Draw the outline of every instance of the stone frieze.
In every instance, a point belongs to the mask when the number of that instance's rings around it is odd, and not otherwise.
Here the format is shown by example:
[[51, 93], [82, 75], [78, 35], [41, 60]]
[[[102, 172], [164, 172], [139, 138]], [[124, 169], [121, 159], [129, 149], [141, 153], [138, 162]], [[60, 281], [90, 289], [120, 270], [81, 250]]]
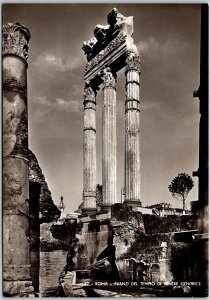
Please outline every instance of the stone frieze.
[[116, 8], [114, 8], [108, 13], [107, 17], [107, 21], [108, 25], [96, 25], [95, 29], [94, 30], [94, 38], [84, 42], [82, 48], [87, 56], [88, 61], [89, 60], [94, 56], [98, 54], [104, 47], [107, 41], [109, 41], [113, 40], [116, 35], [117, 32], [122, 32], [126, 35], [131, 37], [133, 33], [133, 17], [130, 16], [128, 17], [123, 16]]
[[114, 39], [108, 44], [106, 48], [101, 51], [92, 59], [86, 64], [85, 70], [85, 74], [89, 72], [92, 68], [98, 64], [108, 55], [115, 49], [120, 46], [124, 41], [125, 43], [126, 36], [124, 33], [120, 32], [115, 39]]

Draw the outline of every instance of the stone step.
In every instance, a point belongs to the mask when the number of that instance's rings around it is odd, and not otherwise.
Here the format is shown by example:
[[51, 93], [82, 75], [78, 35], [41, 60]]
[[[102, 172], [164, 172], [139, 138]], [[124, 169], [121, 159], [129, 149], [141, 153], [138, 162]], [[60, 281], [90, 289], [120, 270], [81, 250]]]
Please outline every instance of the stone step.
[[89, 279], [91, 274], [91, 271], [89, 270], [78, 270], [74, 271], [76, 272], [76, 278], [79, 279]]

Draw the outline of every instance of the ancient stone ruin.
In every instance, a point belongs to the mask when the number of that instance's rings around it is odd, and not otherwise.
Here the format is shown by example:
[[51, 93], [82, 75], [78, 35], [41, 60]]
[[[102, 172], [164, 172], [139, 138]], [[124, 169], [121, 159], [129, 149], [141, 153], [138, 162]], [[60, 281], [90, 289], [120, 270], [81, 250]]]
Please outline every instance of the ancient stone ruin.
[[116, 82], [117, 72], [126, 66], [125, 116], [125, 172], [124, 176], [125, 182], [125, 203], [136, 207], [141, 206], [140, 195], [140, 103], [139, 93], [140, 83], [140, 61], [138, 51], [135, 45], [132, 37], [133, 33], [133, 17], [126, 17], [121, 14], [114, 8], [107, 16], [108, 26], [97, 25], [93, 32], [95, 37], [83, 43], [83, 49], [87, 57], [87, 62], [84, 76], [85, 80], [84, 97], [84, 155], [83, 178], [83, 214], [91, 214], [96, 212], [96, 185], [97, 181], [96, 172], [96, 96], [100, 85], [102, 84], [103, 92], [102, 159], [102, 184], [103, 188], [102, 207], [102, 211], [109, 211], [112, 205], [117, 203], [116, 187], [117, 175], [116, 168], [117, 164], [116, 149]]
[[[136, 284], [138, 294], [140, 290], [138, 283], [141, 283], [141, 296], [181, 296], [185, 295], [194, 296], [203, 294], [198, 284], [188, 290], [172, 284], [168, 286], [161, 285], [154, 289], [151, 285], [155, 282], [171, 283], [192, 281], [196, 283], [205, 283], [205, 294], [208, 288], [207, 276], [201, 276], [202, 272], [200, 265], [204, 269], [207, 262], [208, 232], [207, 224], [208, 196], [208, 163], [207, 146], [208, 136], [204, 134], [208, 121], [208, 114], [206, 109], [207, 87], [201, 79], [202, 92], [198, 95], [202, 102], [200, 132], [201, 137], [199, 170], [200, 182], [200, 214], [164, 216], [152, 214], [152, 208], [142, 207], [140, 192], [140, 63], [138, 51], [133, 40], [133, 17], [125, 17], [114, 8], [107, 16], [107, 25], [97, 25], [94, 30], [94, 38], [84, 42], [82, 47], [87, 58], [84, 77], [85, 81], [84, 87], [83, 176], [83, 188], [82, 203], [78, 209], [79, 214], [73, 214], [61, 224], [55, 223], [50, 228], [53, 237], [61, 243], [68, 245], [67, 263], [64, 271], [58, 279], [60, 284], [54, 296], [118, 296], [118, 290], [125, 291], [132, 282]], [[39, 292], [40, 240], [40, 223], [47, 223], [59, 218], [61, 212], [54, 204], [44, 176], [35, 155], [28, 149], [27, 79], [28, 44], [30, 39], [30, 34], [27, 28], [18, 23], [9, 23], [3, 26], [3, 234], [3, 289], [6, 296], [17, 296], [34, 295]], [[116, 146], [116, 114], [117, 72], [125, 68], [126, 83], [125, 94], [125, 141], [124, 202], [119, 204], [116, 189], [117, 178], [116, 169], [117, 163]], [[96, 162], [96, 103], [97, 93], [101, 86], [103, 90], [102, 161], [102, 186], [97, 185]], [[111, 292], [108, 288], [88, 288], [84, 282], [116, 282], [115, 291]], [[125, 283], [125, 290], [119, 283]], [[198, 253], [204, 256], [200, 259]]]
[[40, 223], [52, 221], [60, 216], [60, 212], [53, 202], [50, 192], [35, 155], [28, 148], [28, 124], [27, 101], [27, 73], [28, 45], [30, 38], [29, 30], [24, 26], [18, 23], [9, 23], [3, 26], [3, 78], [2, 82], [3, 98], [3, 289], [5, 295], [29, 294], [34, 291], [38, 291], [39, 281], [39, 266], [40, 262], [39, 257]]
[[[81, 278], [86, 278], [98, 280], [108, 280], [126, 282], [136, 281], [149, 282], [169, 282], [181, 280], [199, 280], [196, 274], [196, 269], [198, 265], [198, 261], [195, 255], [199, 246], [193, 242], [193, 237], [197, 232], [197, 216], [174, 216], [162, 218], [149, 213], [149, 209], [142, 207], [140, 196], [140, 138], [139, 134], [140, 126], [140, 99], [139, 95], [140, 81], [140, 61], [138, 52], [132, 37], [133, 31], [133, 18], [122, 15], [114, 8], [107, 16], [108, 26], [97, 25], [94, 31], [94, 38], [83, 43], [83, 49], [87, 58], [87, 63], [85, 68], [84, 109], [84, 139], [83, 199], [80, 216], [64, 223], [59, 230], [56, 224], [50, 228], [55, 238], [69, 240], [71, 245], [70, 255], [72, 260], [66, 276], [62, 278], [61, 284], [65, 291], [65, 285], [69, 280], [69, 272], [73, 272], [77, 282], [81, 282]], [[125, 101], [125, 171], [124, 175], [125, 187], [125, 201], [117, 204], [116, 185], [116, 166], [117, 162], [116, 151], [116, 98], [117, 86], [116, 82], [117, 72], [125, 67], [126, 80]], [[102, 197], [100, 205], [97, 196], [96, 155], [96, 97], [101, 84], [103, 89], [102, 158]], [[119, 272], [113, 274], [103, 261], [107, 259], [110, 265]], [[68, 234], [62, 237], [62, 226], [68, 229]], [[115, 266], [109, 259], [111, 248]], [[189, 254], [194, 262], [193, 266], [188, 258]], [[96, 273], [95, 268], [102, 268], [101, 272]], [[75, 295], [72, 289], [69, 295]]]

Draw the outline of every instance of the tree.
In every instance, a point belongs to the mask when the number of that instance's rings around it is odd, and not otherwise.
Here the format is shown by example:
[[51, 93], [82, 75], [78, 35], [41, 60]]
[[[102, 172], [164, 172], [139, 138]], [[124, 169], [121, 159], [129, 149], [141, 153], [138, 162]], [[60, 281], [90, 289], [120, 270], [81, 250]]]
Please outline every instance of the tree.
[[185, 173], [181, 173], [172, 180], [170, 185], [168, 186], [169, 190], [174, 198], [183, 202], [183, 210], [187, 209], [186, 208], [186, 204], [185, 206], [186, 199], [191, 189], [193, 188], [194, 184], [193, 180], [192, 180], [191, 176]]

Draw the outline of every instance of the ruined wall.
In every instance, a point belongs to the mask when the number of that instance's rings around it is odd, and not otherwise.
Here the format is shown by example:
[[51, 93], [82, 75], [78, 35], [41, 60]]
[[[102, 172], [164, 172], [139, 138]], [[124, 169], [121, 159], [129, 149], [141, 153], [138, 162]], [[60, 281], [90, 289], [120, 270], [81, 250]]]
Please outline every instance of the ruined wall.
[[[31, 275], [32, 281], [35, 291], [39, 293], [39, 280], [40, 258], [40, 252], [41, 248], [40, 241], [41, 240], [40, 224], [44, 222], [48, 222], [52, 221], [60, 216], [60, 212], [56, 205], [54, 204], [44, 176], [37, 160], [35, 156], [32, 151], [28, 149], [29, 167], [29, 211], [30, 219], [29, 217], [30, 247], [30, 253]], [[49, 250], [49, 246], [46, 242], [48, 248]]]
[[69, 246], [69, 240], [60, 240], [56, 238], [53, 236], [51, 228], [52, 228], [53, 224], [52, 222], [48, 223], [44, 223], [40, 225], [40, 251], [45, 252], [49, 252], [59, 250], [68, 250]]
[[[197, 227], [197, 216], [170, 216], [163, 218], [158, 216], [148, 215], [144, 215], [139, 212], [132, 211], [130, 207], [125, 204], [118, 203], [113, 205], [110, 215], [100, 214], [96, 215], [96, 219], [89, 217], [82, 217], [79, 223], [52, 226], [54, 233], [54, 237], [68, 239], [76, 236], [79, 240], [75, 248], [74, 268], [79, 270], [84, 269], [96, 262], [97, 257], [107, 246], [108, 239], [111, 238], [116, 250], [116, 264], [119, 271], [121, 281], [169, 281], [181, 279], [185, 280], [188, 278], [186, 274], [195, 274], [197, 266], [195, 255], [192, 256], [195, 250], [192, 246], [192, 234], [195, 234]], [[179, 269], [176, 268], [176, 261], [179, 261]], [[181, 246], [185, 251], [179, 251]], [[190, 277], [197, 279], [194, 275]], [[178, 271], [182, 268], [182, 272]]]
[[42, 246], [42, 251], [46, 250], [50, 251], [51, 248], [56, 249], [68, 250], [71, 243], [75, 238], [79, 238], [79, 243], [76, 250], [75, 264], [75, 268], [84, 269], [90, 265], [95, 262], [97, 257], [103, 249], [107, 246], [107, 242], [108, 236], [110, 236], [112, 232], [110, 230], [109, 220], [94, 220], [87, 222], [82, 223], [82, 222], [74, 220], [66, 220], [61, 224], [52, 224], [50, 227], [50, 231], [52, 234], [53, 239], [47, 242], [43, 241], [41, 242]]
[[[181, 275], [182, 280], [186, 279], [185, 273], [189, 271], [190, 272], [196, 274], [196, 268], [193, 263], [193, 259], [196, 266], [196, 261], [191, 254], [193, 254], [192, 248], [189, 235], [182, 237], [182, 244], [186, 250], [182, 257], [178, 250], [180, 246], [180, 242], [175, 237], [173, 232], [178, 232], [192, 230], [196, 230], [198, 226], [198, 216], [168, 216], [163, 218], [155, 215], [143, 215], [140, 213], [134, 212], [124, 205], [120, 204], [115, 204], [112, 209], [112, 217], [110, 221], [113, 232], [113, 243], [116, 247], [116, 263], [120, 273], [121, 280], [157, 281], [171, 281], [177, 277], [177, 270], [174, 266], [172, 270], [172, 263], [176, 264], [177, 256], [181, 262], [182, 261], [183, 267]], [[191, 259], [186, 260], [187, 254], [191, 255]]]
[[[29, 166], [29, 181], [39, 183], [41, 186], [38, 205], [40, 223], [45, 222], [51, 222], [55, 219], [59, 218], [60, 214], [60, 210], [57, 207], [53, 202], [52, 197], [45, 179], [36, 157], [31, 150], [28, 150]], [[34, 189], [32, 188], [29, 192], [30, 194], [34, 193]], [[39, 193], [39, 191], [36, 192]]]
[[65, 220], [63, 223], [59, 224], [52, 224], [49, 228], [50, 232], [47, 238], [45, 235], [45, 239], [41, 242], [42, 246], [42, 251], [47, 250], [45, 251], [50, 251], [50, 249], [57, 250], [68, 250], [71, 242], [76, 236], [77, 232], [79, 232], [81, 228], [81, 224], [78, 224], [76, 220]]
[[194, 242], [189, 243], [181, 242], [172, 242], [171, 247], [171, 271], [173, 275], [174, 280], [180, 282], [180, 281], [191, 282], [200, 282], [201, 280], [200, 276], [199, 275], [199, 256], [198, 254], [200, 250], [200, 246], [198, 242], [192, 241]]
[[108, 237], [112, 235], [112, 232], [108, 222], [104, 221], [99, 221], [98, 220], [88, 223], [84, 223], [82, 228], [81, 237], [79, 238], [80, 244], [82, 244], [86, 245], [86, 261], [83, 262], [83, 266], [84, 268], [85, 264], [88, 266], [96, 262], [96, 259], [99, 254], [106, 248], [107, 244]]
[[[133, 212], [127, 205], [118, 203], [112, 206], [111, 214], [111, 218], [103, 219], [102, 215], [98, 215], [99, 220], [93, 220], [82, 223], [82, 228], [80, 233], [77, 237], [79, 238], [79, 244], [82, 246], [78, 248], [78, 251], [82, 249], [81, 254], [78, 252], [78, 256], [82, 256], [83, 258], [81, 263], [81, 257], [78, 267], [84, 268], [96, 262], [97, 257], [107, 246], [108, 237], [109, 238], [113, 239], [113, 243], [116, 247], [116, 262], [119, 270], [124, 267], [124, 263], [121, 267], [121, 262], [124, 258], [128, 257], [128, 253], [130, 248], [132, 244], [136, 239], [139, 233], [144, 232], [144, 228], [142, 214], [137, 212]], [[82, 247], [83, 244], [86, 247]]]
[[160, 233], [173, 232], [182, 231], [193, 230], [198, 229], [198, 217], [197, 215], [169, 216], [165, 217], [161, 217], [154, 215], [143, 215], [144, 224], [145, 228], [145, 232], [149, 234]]
[[[102, 214], [97, 216], [98, 219], [92, 220], [88, 216], [86, 221], [83, 217], [80, 223], [74, 224], [69, 224], [69, 232], [80, 240], [75, 250], [76, 254], [74, 259], [75, 265], [75, 269], [85, 269], [89, 266], [97, 261], [97, 257], [107, 246], [108, 239], [113, 239], [113, 243], [116, 248], [116, 260], [117, 266], [120, 272], [125, 272], [125, 267], [124, 260], [129, 257], [129, 251], [135, 241], [140, 233], [144, 232], [144, 228], [142, 214], [138, 212], [133, 212], [127, 205], [118, 203], [112, 206], [111, 217], [106, 217]], [[59, 226], [55, 225], [50, 228], [53, 232], [53, 236], [58, 238], [65, 235], [65, 225]], [[76, 225], [77, 229], [74, 229]]]
[[113, 229], [113, 243], [117, 246], [116, 250], [116, 254], [117, 260], [129, 257], [129, 252], [132, 245], [136, 240], [139, 234], [144, 232], [144, 227], [142, 215], [141, 213], [135, 213], [130, 210], [130, 209], [123, 206], [119, 209], [120, 205], [115, 205], [115, 207], [113, 207], [112, 214], [111, 224]]
[[177, 241], [173, 233], [140, 234], [133, 239], [130, 243], [130, 247], [127, 247], [127, 253], [126, 250], [125, 239], [123, 235], [115, 237], [118, 233], [115, 227], [114, 235], [117, 257], [116, 263], [120, 273], [121, 280], [130, 281], [147, 281], [151, 282], [158, 281], [168, 282], [175, 281], [200, 281], [197, 275], [198, 273], [198, 245], [189, 241], [188, 237], [184, 238], [182, 242]]
[[172, 235], [164, 234], [156, 234], [152, 235], [144, 234], [140, 234], [132, 245], [127, 257], [130, 257], [129, 266], [130, 280], [149, 281], [172, 281], [172, 276], [170, 268], [171, 258], [171, 245]]
[[[148, 228], [146, 221], [145, 223], [144, 217], [141, 213], [132, 211], [129, 207], [124, 204], [115, 204], [112, 209], [112, 213], [111, 224], [113, 232], [113, 243], [116, 247], [116, 262], [120, 275], [121, 280], [141, 281], [162, 280], [171, 280], [170, 267], [170, 248], [168, 248], [168, 242], [171, 238], [168, 236], [152, 235], [145, 233]], [[159, 216], [155, 221], [161, 223], [161, 219]]]

